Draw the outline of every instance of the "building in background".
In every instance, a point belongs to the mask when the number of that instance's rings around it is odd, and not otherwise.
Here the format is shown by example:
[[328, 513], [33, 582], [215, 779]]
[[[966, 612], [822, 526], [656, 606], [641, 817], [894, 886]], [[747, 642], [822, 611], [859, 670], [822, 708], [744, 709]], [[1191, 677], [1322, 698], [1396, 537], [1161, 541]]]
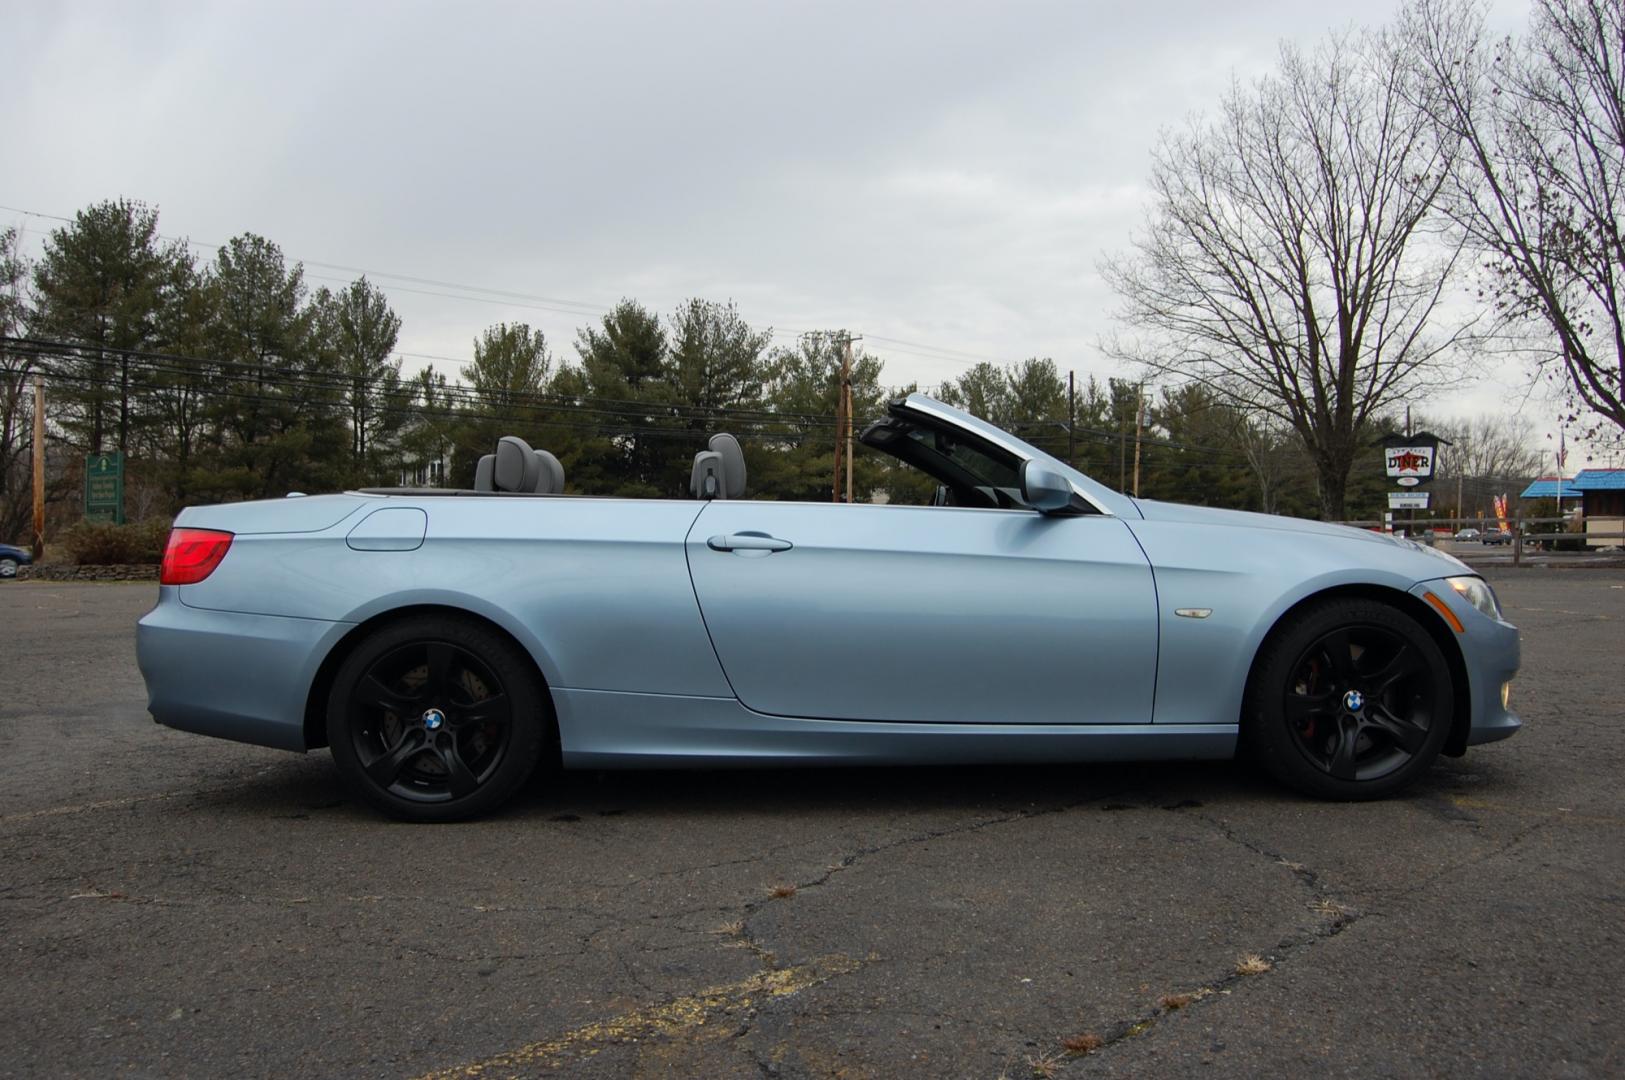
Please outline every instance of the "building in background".
[[[1625, 542], [1617, 535], [1625, 532], [1625, 469], [1588, 469], [1580, 471], [1571, 482], [1580, 495], [1588, 547], [1614, 547], [1625, 546]], [[1603, 534], [1601, 538], [1593, 539], [1599, 534]]]
[[1578, 510], [1587, 535], [1586, 546], [1599, 548], [1625, 546], [1625, 540], [1607, 534], [1625, 533], [1625, 469], [1583, 469], [1571, 479], [1545, 477], [1535, 480], [1521, 494], [1521, 499], [1556, 499], [1561, 511]]

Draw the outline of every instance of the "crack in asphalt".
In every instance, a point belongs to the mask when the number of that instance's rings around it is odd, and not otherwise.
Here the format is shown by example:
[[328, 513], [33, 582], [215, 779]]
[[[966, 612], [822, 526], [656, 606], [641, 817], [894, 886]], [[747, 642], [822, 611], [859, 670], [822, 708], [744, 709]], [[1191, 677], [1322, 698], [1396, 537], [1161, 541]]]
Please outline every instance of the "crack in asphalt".
[[684, 1034], [708, 1025], [714, 1018], [742, 1011], [748, 1013], [772, 1001], [788, 997], [858, 969], [862, 963], [837, 953], [793, 967], [758, 973], [729, 984], [716, 986], [575, 1028], [553, 1038], [525, 1045], [495, 1056], [425, 1074], [420, 1080], [472, 1080], [477, 1077], [531, 1075], [566, 1057], [589, 1058], [597, 1055], [605, 1046]]
[[1161, 1021], [1174, 1013], [1202, 1007], [1205, 1003], [1229, 996], [1238, 984], [1270, 974], [1286, 958], [1338, 935], [1368, 914], [1338, 900], [1324, 881], [1322, 873], [1244, 835], [1228, 822], [1209, 814], [1190, 813], [1186, 803], [1160, 807], [1164, 811], [1201, 822], [1227, 841], [1288, 870], [1312, 898], [1309, 908], [1324, 920], [1312, 929], [1283, 937], [1261, 955], [1270, 965], [1262, 972], [1244, 973], [1238, 968], [1179, 992], [1191, 1000], [1172, 1007], [1160, 1003], [1132, 1018], [1117, 1021], [1100, 1037], [1101, 1043], [1089, 1051], [1070, 1054], [1064, 1061], [1068, 1067], [1105, 1054], [1115, 1046], [1151, 1033]]
[[[920, 843], [976, 832], [990, 827], [1065, 813], [1104, 799], [1121, 796], [1124, 792], [1119, 790], [1086, 799], [1034, 809], [1024, 809], [953, 826], [928, 830], [871, 846], [861, 847], [828, 865], [824, 873], [808, 881], [796, 883], [796, 890], [816, 888], [828, 884], [835, 876], [852, 868], [872, 856]], [[775, 902], [775, 897], [747, 902], [744, 907], [747, 919], [766, 905]]]
[[1552, 821], [1537, 821], [1488, 850], [1441, 869], [1437, 872], [1400, 889], [1384, 890], [1376, 887], [1373, 891], [1392, 900], [1401, 900], [1415, 895], [1462, 871], [1471, 869], [1508, 853], [1536, 834], [1551, 827]]
[[[1339, 900], [1326, 883], [1321, 872], [1242, 834], [1227, 822], [1208, 814], [1184, 813], [1184, 806], [1169, 806], [1162, 809], [1201, 821], [1219, 833], [1224, 839], [1290, 870], [1315, 900], [1310, 908], [1327, 920], [1311, 930], [1281, 938], [1264, 956], [1271, 962], [1268, 971], [1247, 975], [1235, 970], [1187, 991], [1193, 997], [1189, 1003], [1173, 1008], [1157, 1006], [1129, 1020], [1117, 1022], [1096, 1049], [1068, 1058], [1069, 1065], [1103, 1054], [1117, 1044], [1147, 1034], [1173, 1012], [1202, 1006], [1206, 1002], [1229, 995], [1234, 987], [1247, 980], [1267, 975], [1294, 953], [1301, 953], [1339, 934], [1364, 918], [1382, 918], [1385, 913], [1375, 908], [1360, 910]], [[1553, 822], [1541, 821], [1529, 826], [1493, 848], [1438, 872], [1407, 888], [1385, 893], [1393, 899], [1401, 899], [1429, 888], [1448, 877], [1507, 853]]]
[[785, 851], [798, 847], [805, 846], [805, 842], [792, 842], [771, 847], [749, 856], [675, 868], [623, 881], [589, 882], [595, 887], [607, 889], [618, 889], [641, 885], [674, 877], [679, 877], [711, 870], [759, 862]]
[[[917, 844], [974, 833], [991, 827], [1065, 813], [1104, 800], [1122, 796], [1127, 789], [1121, 789], [1074, 801], [1035, 809], [1023, 809], [942, 828], [930, 829], [851, 851], [827, 866], [823, 874], [795, 885], [795, 892], [825, 886], [838, 875], [877, 855], [882, 855]], [[770, 897], [745, 902], [737, 932], [730, 935], [737, 944], [750, 950], [764, 966], [765, 974], [780, 971], [777, 956], [763, 945], [750, 929], [750, 918], [771, 903], [787, 901], [791, 897]], [[765, 1059], [747, 1038], [759, 1015], [759, 1010], [752, 1009], [732, 1036], [734, 1043], [763, 1077], [770, 1078], [779, 1076], [777, 1065]], [[872, 955], [854, 963], [862, 967], [883, 961]]]
[[[733, 909], [706, 907], [692, 912], [740, 910], [744, 915], [721, 934], [728, 946], [747, 948], [761, 965], [761, 970], [742, 981], [653, 1004], [490, 1058], [429, 1074], [437, 1078], [513, 1074], [542, 1067], [572, 1050], [589, 1057], [604, 1045], [650, 1037], [676, 1037], [693, 1031], [718, 1014], [740, 1013], [740, 1019], [727, 1036], [762, 1076], [777, 1076], [777, 1065], [761, 1056], [748, 1039], [762, 1007], [880, 960], [872, 956], [860, 960], [838, 953], [787, 967], [750, 930], [749, 919], [776, 899], [761, 897]], [[928, 829], [849, 851], [827, 866], [822, 874], [796, 884], [795, 890], [818, 888], [870, 858], [917, 844], [972, 833], [996, 826], [1065, 812], [1123, 794], [1115, 791], [1058, 805], [1023, 809], [938, 828]], [[773, 853], [767, 851], [757, 857], [729, 860], [652, 875], [639, 881], [678, 875], [714, 867], [749, 864]], [[611, 950], [611, 957], [625, 977], [650, 995], [655, 992], [616, 950]], [[640, 920], [598, 926], [579, 939], [582, 947], [608, 932], [643, 924]], [[684, 930], [683, 933], [718, 935], [718, 931]], [[782, 845], [778, 851], [799, 845]]]

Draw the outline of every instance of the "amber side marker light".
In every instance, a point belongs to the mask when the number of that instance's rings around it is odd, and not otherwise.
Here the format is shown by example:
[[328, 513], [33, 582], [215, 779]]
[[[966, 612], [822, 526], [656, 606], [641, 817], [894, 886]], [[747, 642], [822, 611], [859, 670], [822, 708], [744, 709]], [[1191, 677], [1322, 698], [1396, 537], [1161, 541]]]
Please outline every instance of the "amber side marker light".
[[1457, 633], [1464, 633], [1464, 628], [1458, 617], [1453, 613], [1443, 600], [1431, 592], [1424, 592], [1423, 599], [1438, 611], [1441, 615]]
[[160, 568], [160, 585], [182, 585], [202, 582], [217, 568], [229, 549], [234, 535], [225, 531], [185, 528], [174, 528], [169, 535]]

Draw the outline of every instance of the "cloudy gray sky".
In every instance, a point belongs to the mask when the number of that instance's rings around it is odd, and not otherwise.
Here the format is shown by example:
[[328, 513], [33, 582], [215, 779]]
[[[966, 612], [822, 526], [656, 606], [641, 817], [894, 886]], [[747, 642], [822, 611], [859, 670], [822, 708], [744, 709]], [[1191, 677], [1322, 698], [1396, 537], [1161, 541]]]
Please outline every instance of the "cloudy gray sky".
[[[368, 270], [405, 319], [401, 347], [411, 368], [431, 361], [450, 374], [480, 328], [503, 318], [539, 325], [565, 354], [577, 326], [624, 295], [667, 312], [686, 296], [736, 300], [747, 319], [786, 332], [848, 326], [886, 359], [888, 381], [935, 384], [977, 360], [1047, 355], [1084, 375], [1116, 372], [1097, 346], [1113, 303], [1096, 269], [1103, 254], [1123, 248], [1144, 213], [1149, 150], [1159, 130], [1211, 105], [1230, 80], [1267, 71], [1283, 38], [1307, 43], [1336, 28], [1389, 16], [1391, 2], [1273, 0], [1016, 3], [476, 3], [440, 4], [52, 3], [0, 0], [7, 66], [0, 108], [0, 206], [59, 215], [120, 194], [158, 205], [163, 232], [210, 244], [249, 230], [275, 239], [319, 284], [355, 276], [315, 262]], [[1441, 412], [1481, 411], [1523, 399], [1523, 381], [1512, 370], [1420, 405]], [[1497, 0], [1491, 20], [1508, 31], [1523, 23], [1523, 0]], [[53, 222], [0, 211], [37, 241]], [[526, 295], [528, 300], [411, 281], [407, 277]], [[1525, 408], [1544, 430], [1552, 410], [1536, 397]]]

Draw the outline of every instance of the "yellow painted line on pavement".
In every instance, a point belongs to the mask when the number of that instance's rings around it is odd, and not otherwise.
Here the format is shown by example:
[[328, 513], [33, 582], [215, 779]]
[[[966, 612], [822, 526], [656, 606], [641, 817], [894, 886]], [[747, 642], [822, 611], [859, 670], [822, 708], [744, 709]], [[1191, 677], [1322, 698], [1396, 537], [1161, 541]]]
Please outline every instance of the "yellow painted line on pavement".
[[133, 806], [146, 802], [171, 799], [193, 793], [183, 792], [162, 793], [111, 799], [85, 803], [34, 810], [0, 817], [0, 825], [12, 824], [31, 820]]
[[255, 780], [275, 770], [278, 766], [273, 765], [256, 770], [229, 786], [136, 795], [40, 809], [7, 815], [0, 815], [0, 826], [47, 818], [129, 807], [149, 802], [162, 801], [191, 796], [204, 797], [230, 793], [241, 789], [243, 783]]
[[662, 1036], [675, 1036], [702, 1026], [714, 1014], [730, 1008], [745, 1009], [760, 1001], [786, 998], [862, 966], [857, 960], [836, 953], [795, 967], [762, 972], [737, 982], [714, 987], [661, 1004], [644, 1007], [488, 1058], [422, 1075], [418, 1080], [467, 1080], [479, 1077], [511, 1076], [532, 1070], [571, 1051], [592, 1055], [600, 1044]]
[[1625, 826], [1625, 818], [1579, 814], [1563, 807], [1547, 808], [1533, 808], [1517, 807], [1464, 796], [1450, 796], [1450, 802], [1460, 809], [1496, 811], [1524, 816], [1530, 816], [1565, 822]]

